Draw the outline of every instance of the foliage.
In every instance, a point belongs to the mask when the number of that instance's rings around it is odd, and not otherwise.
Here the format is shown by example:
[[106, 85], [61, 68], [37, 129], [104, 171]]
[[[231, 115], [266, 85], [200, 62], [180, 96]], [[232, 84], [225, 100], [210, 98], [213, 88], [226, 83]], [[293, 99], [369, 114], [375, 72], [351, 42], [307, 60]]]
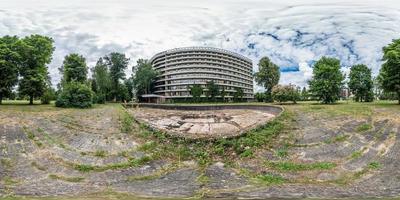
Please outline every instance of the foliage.
[[379, 82], [380, 82], [383, 89], [387, 92], [393, 92], [397, 94], [398, 105], [399, 103], [400, 105], [400, 39], [396, 39], [398, 40], [393, 40], [393, 42], [387, 46], [383, 48], [383, 60], [384, 62], [381, 68], [379, 76]]
[[306, 101], [309, 100], [309, 96], [310, 96], [306, 88], [307, 87], [303, 87], [302, 92], [301, 90], [300, 98], [302, 101]]
[[92, 101], [93, 95], [91, 90], [87, 85], [77, 82], [71, 81], [73, 82], [65, 83], [62, 91], [59, 95], [56, 102], [56, 106], [59, 107], [67, 107], [84, 108], [88, 108], [92, 106]]
[[258, 64], [259, 68], [259, 72], [255, 73], [255, 81], [260, 85], [264, 86], [265, 90], [266, 90], [266, 94], [271, 94], [272, 90], [273, 87], [278, 84], [280, 77], [280, 71], [278, 66], [272, 62], [271, 61], [268, 57], [262, 57]]
[[364, 124], [359, 125], [356, 130], [358, 132], [362, 132], [372, 129], [372, 125], [368, 123], [364, 123]]
[[284, 102], [291, 101], [294, 103], [296, 103], [299, 98], [299, 94], [295, 86], [293, 85], [277, 85], [273, 87], [272, 92], [273, 99], [281, 103]]
[[18, 51], [21, 57], [20, 69], [19, 69], [21, 78], [19, 82], [19, 86], [18, 90], [21, 95], [28, 95], [30, 98], [30, 104], [33, 104], [34, 97], [39, 97], [43, 94], [45, 90], [49, 85], [49, 79], [48, 75], [47, 66], [45, 66], [51, 62], [53, 51], [54, 53], [53, 39], [45, 36], [37, 35], [28, 36], [17, 42], [18, 47]]
[[365, 65], [355, 65], [351, 67], [349, 77], [349, 81], [348, 85], [350, 89], [350, 90], [355, 96], [355, 101], [359, 102], [360, 101], [370, 102], [373, 101], [373, 83], [371, 74], [371, 70]]
[[261, 93], [259, 92], [255, 94], [255, 98], [257, 101], [258, 102], [264, 102], [266, 98], [266, 94], [265, 93]]
[[263, 184], [269, 185], [273, 185], [282, 184], [286, 182], [286, 179], [279, 175], [275, 174], [268, 173], [266, 174], [259, 175], [256, 177], [259, 182]]
[[272, 121], [265, 125], [252, 130], [240, 136], [233, 138], [222, 138], [214, 140], [193, 140], [172, 136], [159, 131], [155, 131], [143, 124], [141, 126], [140, 136], [153, 141], [150, 149], [146, 148], [148, 153], [152, 153], [157, 158], [159, 157], [165, 159], [172, 158], [181, 160], [196, 159], [200, 165], [207, 165], [214, 159], [232, 159], [238, 155], [243, 158], [252, 156], [257, 149], [266, 145], [270, 144], [273, 139], [284, 130], [286, 124], [291, 117], [290, 113], [284, 111], [284, 113]]
[[135, 75], [134, 76], [133, 81], [134, 87], [138, 96], [141, 95], [146, 94], [150, 94], [152, 89], [153, 84], [158, 74], [152, 67], [150, 63], [146, 60], [142, 59], [138, 59], [136, 67], [135, 65], [133, 69]]
[[129, 58], [125, 58], [125, 54], [114, 52], [104, 57], [105, 63], [107, 64], [109, 71], [111, 83], [111, 94], [113, 97], [115, 102], [117, 99], [120, 85], [121, 85], [120, 81], [125, 79], [125, 70], [128, 66], [129, 62]]
[[74, 53], [65, 56], [62, 66], [59, 69], [63, 77], [62, 83], [74, 81], [76, 82], [85, 83], [87, 79], [88, 68], [86, 64], [86, 59], [81, 55]]
[[201, 98], [201, 96], [203, 93], [203, 87], [201, 85], [195, 84], [190, 87], [189, 86], [190, 94], [192, 95], [194, 103], [195, 102], [200, 102]]
[[336, 167], [336, 163], [326, 162], [304, 163], [295, 163], [283, 161], [278, 161], [280, 162], [265, 162], [266, 166], [272, 169], [282, 171], [299, 171], [318, 170], [328, 170], [332, 169]]
[[336, 102], [339, 98], [340, 92], [343, 85], [344, 76], [340, 70], [340, 60], [333, 58], [322, 57], [314, 66], [313, 71], [313, 78], [309, 82], [310, 88], [310, 92], [315, 96], [321, 101], [326, 104]]
[[211, 98], [211, 101], [216, 101], [216, 97], [218, 96], [220, 92], [219, 93], [219, 89], [218, 85], [216, 85], [214, 81], [210, 81], [206, 83], [207, 92], [207, 96]]
[[56, 99], [56, 97], [54, 89], [50, 88], [47, 88], [43, 95], [42, 95], [41, 99], [41, 103], [44, 104], [49, 104], [50, 102], [51, 101]]
[[104, 61], [103, 58], [99, 58], [94, 68], [92, 68], [92, 90], [96, 93], [95, 96], [95, 102], [98, 103], [105, 103], [108, 98], [107, 99], [107, 95], [110, 93], [111, 87], [111, 81], [109, 71], [107, 65]]
[[221, 95], [222, 102], [225, 102], [226, 101], [225, 97], [226, 98], [227, 93], [225, 89], [225, 86], [221, 86], [220, 97]]
[[13, 87], [17, 84], [18, 80], [18, 68], [20, 56], [17, 50], [16, 45], [18, 39], [15, 35], [14, 37], [8, 36], [0, 37], [0, 93], [0, 105], [4, 96], [11, 93]]
[[243, 99], [244, 93], [242, 88], [236, 87], [235, 88], [235, 92], [233, 96], [234, 96], [234, 101], [239, 102], [237, 101], [242, 101]]
[[125, 86], [128, 93], [127, 100], [131, 100], [133, 97], [133, 90], [134, 88], [133, 77], [129, 77], [131, 78], [126, 79], [124, 83]]

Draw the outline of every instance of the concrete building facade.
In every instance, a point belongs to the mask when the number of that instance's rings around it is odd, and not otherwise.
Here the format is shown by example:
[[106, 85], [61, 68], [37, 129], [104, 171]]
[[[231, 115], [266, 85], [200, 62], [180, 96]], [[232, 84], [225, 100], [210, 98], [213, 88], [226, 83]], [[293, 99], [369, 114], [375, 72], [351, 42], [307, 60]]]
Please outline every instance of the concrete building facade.
[[253, 70], [252, 61], [248, 58], [236, 53], [222, 49], [207, 47], [185, 47], [172, 49], [158, 53], [150, 59], [151, 66], [160, 73], [155, 83], [155, 90], [153, 94], [165, 96], [166, 99], [175, 99], [190, 98], [190, 87], [195, 84], [201, 85], [206, 93], [206, 83], [212, 81], [217, 85], [224, 88], [226, 92], [226, 98], [232, 98], [237, 88], [241, 88], [244, 93], [243, 98], [249, 100], [253, 99]]

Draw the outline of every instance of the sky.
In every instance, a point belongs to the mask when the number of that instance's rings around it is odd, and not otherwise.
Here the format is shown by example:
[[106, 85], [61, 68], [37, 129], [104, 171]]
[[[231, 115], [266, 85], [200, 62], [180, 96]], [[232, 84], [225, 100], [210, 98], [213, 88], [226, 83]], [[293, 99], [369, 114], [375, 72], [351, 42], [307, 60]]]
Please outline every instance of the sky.
[[86, 57], [89, 67], [93, 67], [98, 58], [112, 52], [124, 52], [130, 59], [130, 66], [126, 73], [131, 75], [131, 68], [139, 58], [149, 59], [158, 52], [177, 47], [198, 46], [208, 46], [226, 49], [246, 56], [253, 60], [253, 71], [258, 71], [258, 62], [261, 57], [267, 56], [281, 68], [281, 84], [295, 84], [304, 87], [312, 76], [312, 67], [316, 60], [324, 56], [340, 58], [343, 72], [348, 73], [349, 67], [355, 64], [365, 64], [372, 69], [374, 75], [378, 74], [381, 64], [382, 48], [394, 39], [400, 38], [400, 0], [394, 0], [251, 0], [99, 0], [0, 0], [0, 35], [16, 35], [22, 37], [32, 34], [42, 34], [54, 38], [56, 49], [49, 67], [49, 72], [54, 85], [60, 81], [60, 76], [58, 69], [62, 64], [64, 56], [70, 53], [79, 53]]

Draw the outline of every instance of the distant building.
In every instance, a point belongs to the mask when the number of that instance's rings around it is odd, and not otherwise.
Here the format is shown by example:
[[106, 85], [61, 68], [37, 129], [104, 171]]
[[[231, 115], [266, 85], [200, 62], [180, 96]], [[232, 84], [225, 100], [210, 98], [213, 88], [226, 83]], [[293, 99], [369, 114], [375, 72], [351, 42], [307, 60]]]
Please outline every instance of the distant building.
[[161, 52], [152, 57], [150, 60], [152, 67], [160, 73], [156, 81], [154, 94], [163, 96], [167, 99], [191, 98], [189, 87], [195, 84], [202, 85], [206, 93], [206, 82], [213, 81], [219, 86], [224, 88], [226, 92], [226, 98], [232, 98], [236, 88], [241, 88], [244, 93], [243, 99], [249, 100], [254, 98], [253, 93], [253, 71], [252, 60], [241, 55], [233, 52], [221, 49], [205, 47], [188, 47], [173, 49]]

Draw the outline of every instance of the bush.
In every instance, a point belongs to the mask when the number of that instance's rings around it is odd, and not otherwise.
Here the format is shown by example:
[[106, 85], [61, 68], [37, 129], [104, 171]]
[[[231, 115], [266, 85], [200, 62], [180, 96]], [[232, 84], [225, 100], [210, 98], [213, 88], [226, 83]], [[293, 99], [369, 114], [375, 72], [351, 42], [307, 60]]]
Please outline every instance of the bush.
[[266, 97], [266, 94], [264, 93], [256, 93], [255, 96], [255, 100], [256, 98], [257, 102], [264, 102]]
[[48, 104], [51, 102], [49, 101], [55, 100], [55, 96], [54, 92], [50, 89], [47, 89], [44, 93], [41, 98], [41, 103], [44, 104]]
[[65, 85], [62, 92], [59, 95], [56, 102], [56, 106], [59, 107], [70, 107], [83, 108], [87, 108], [92, 106], [92, 100], [93, 96], [92, 92], [90, 88], [84, 84], [79, 83], [75, 82], [70, 82]]
[[105, 95], [102, 93], [96, 93], [98, 94], [94, 94], [93, 99], [93, 103], [101, 104], [105, 104], [106, 102], [106, 95]]
[[294, 103], [299, 99], [299, 94], [297, 90], [294, 85], [277, 85], [273, 87], [272, 92], [272, 96], [274, 100], [280, 102], [280, 103], [284, 102], [291, 101]]

